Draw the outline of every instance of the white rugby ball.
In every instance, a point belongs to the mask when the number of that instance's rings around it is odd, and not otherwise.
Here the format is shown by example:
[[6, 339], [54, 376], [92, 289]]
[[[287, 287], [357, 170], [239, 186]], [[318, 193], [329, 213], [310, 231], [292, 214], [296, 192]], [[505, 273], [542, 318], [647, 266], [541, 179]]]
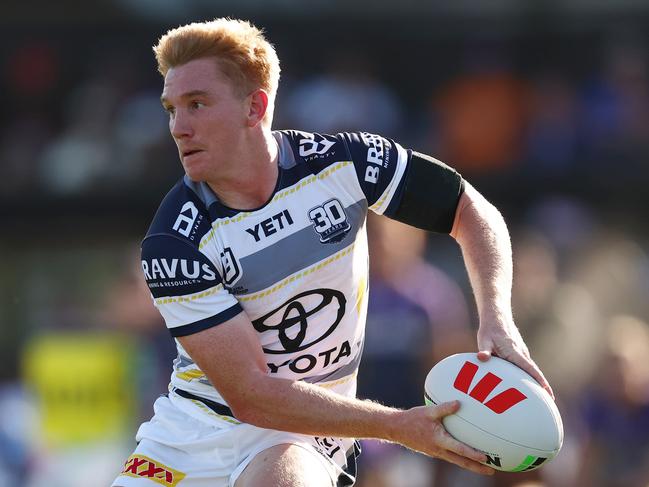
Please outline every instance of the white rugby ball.
[[524, 371], [508, 361], [493, 356], [486, 362], [478, 361], [476, 353], [461, 353], [447, 357], [435, 365], [428, 374], [425, 383], [425, 402], [430, 405], [456, 400], [461, 402], [459, 412], [443, 418], [443, 425], [454, 438], [486, 454], [487, 460], [486, 465], [502, 471], [517, 472], [533, 470], [545, 464], [557, 455], [563, 443], [563, 427], [560, 414], [552, 398], [535, 380]]

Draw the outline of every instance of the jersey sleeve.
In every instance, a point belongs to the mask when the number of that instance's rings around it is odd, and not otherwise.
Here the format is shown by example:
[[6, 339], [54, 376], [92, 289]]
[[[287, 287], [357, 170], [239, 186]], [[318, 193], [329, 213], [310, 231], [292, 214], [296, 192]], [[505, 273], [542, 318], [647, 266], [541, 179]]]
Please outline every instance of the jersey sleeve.
[[364, 132], [340, 134], [345, 142], [352, 159], [360, 186], [367, 200], [369, 209], [379, 214], [385, 213], [387, 209], [393, 205], [393, 201], [398, 194], [406, 169], [409, 157], [408, 151], [397, 143], [381, 136]]
[[237, 300], [224, 288], [220, 274], [212, 262], [193, 245], [173, 235], [167, 234], [155, 234], [149, 236], [143, 241], [141, 251], [143, 273], [155, 304], [163, 317], [173, 337], [186, 336], [218, 325], [237, 315], [243, 310]]

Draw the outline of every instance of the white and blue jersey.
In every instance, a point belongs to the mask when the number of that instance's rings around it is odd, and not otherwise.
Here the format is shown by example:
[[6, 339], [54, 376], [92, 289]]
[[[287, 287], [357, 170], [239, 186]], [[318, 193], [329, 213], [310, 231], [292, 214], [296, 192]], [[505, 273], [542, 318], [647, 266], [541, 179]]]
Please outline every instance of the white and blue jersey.
[[[398, 205], [411, 153], [393, 141], [367, 133], [343, 133], [332, 136], [295, 131], [275, 131], [274, 135], [279, 147], [279, 177], [274, 192], [266, 205], [254, 210], [234, 210], [222, 204], [207, 185], [183, 178], [165, 197], [142, 244], [142, 268], [155, 303], [174, 337], [185, 336], [221, 324], [244, 310], [251, 320], [264, 352], [269, 375], [320, 384], [344, 395], [355, 396], [356, 375], [363, 347], [368, 291], [368, 253], [365, 226], [367, 209], [390, 216]], [[173, 388], [222, 404], [227, 404], [177, 340], [178, 349], [171, 380]]]

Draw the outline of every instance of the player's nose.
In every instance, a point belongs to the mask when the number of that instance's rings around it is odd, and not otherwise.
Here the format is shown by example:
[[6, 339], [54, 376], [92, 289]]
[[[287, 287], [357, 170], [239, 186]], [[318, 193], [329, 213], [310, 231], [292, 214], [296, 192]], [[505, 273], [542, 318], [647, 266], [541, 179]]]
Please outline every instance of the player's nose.
[[192, 130], [191, 124], [187, 116], [184, 115], [182, 111], [178, 110], [175, 114], [173, 118], [170, 119], [169, 124], [171, 135], [176, 139], [187, 137], [192, 135], [193, 131]]

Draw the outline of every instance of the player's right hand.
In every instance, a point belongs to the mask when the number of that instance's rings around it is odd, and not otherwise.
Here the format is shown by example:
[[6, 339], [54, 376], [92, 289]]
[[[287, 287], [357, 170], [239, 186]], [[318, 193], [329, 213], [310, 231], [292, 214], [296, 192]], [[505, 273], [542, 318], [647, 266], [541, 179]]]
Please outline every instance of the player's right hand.
[[490, 475], [494, 473], [494, 469], [479, 463], [487, 461], [486, 455], [453, 438], [446, 430], [442, 423], [442, 418], [458, 411], [460, 407], [459, 401], [453, 401], [434, 406], [422, 406], [403, 411], [397, 428], [395, 441], [411, 449], [433, 457], [442, 459], [476, 473]]

